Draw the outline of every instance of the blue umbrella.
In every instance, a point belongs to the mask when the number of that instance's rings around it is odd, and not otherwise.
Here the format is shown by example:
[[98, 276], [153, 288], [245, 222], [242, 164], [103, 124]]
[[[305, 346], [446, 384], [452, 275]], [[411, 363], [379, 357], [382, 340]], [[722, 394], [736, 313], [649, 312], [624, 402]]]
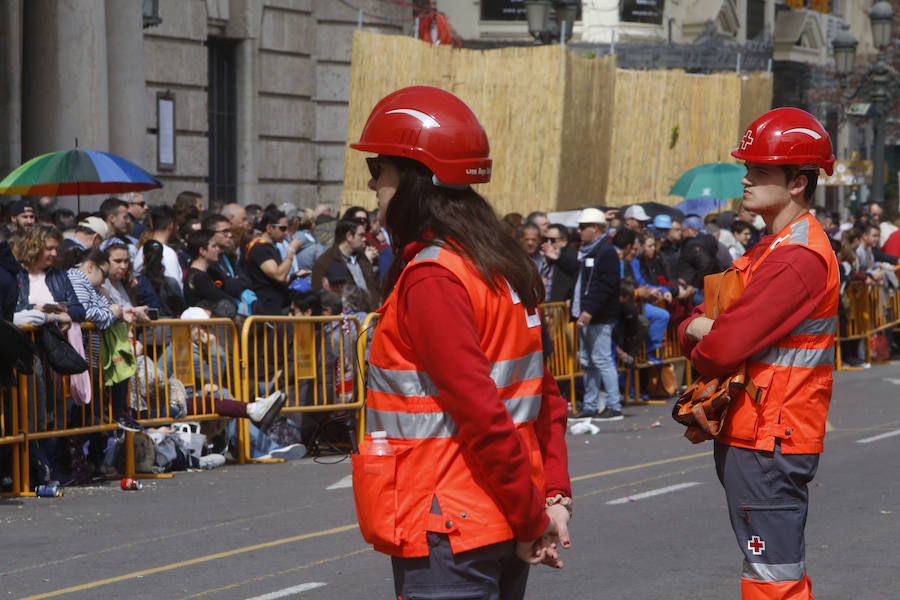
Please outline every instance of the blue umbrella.
[[726, 202], [710, 197], [698, 197], [684, 200], [675, 205], [675, 208], [686, 214], [694, 214], [703, 216], [718, 209], [726, 204]]

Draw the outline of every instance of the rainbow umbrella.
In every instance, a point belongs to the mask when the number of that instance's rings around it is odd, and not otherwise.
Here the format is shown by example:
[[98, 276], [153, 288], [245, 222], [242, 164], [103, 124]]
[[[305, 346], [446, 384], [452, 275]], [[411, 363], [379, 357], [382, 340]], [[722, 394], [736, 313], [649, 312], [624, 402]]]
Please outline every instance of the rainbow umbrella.
[[16, 169], [0, 182], [0, 194], [30, 196], [78, 196], [80, 209], [80, 195], [113, 194], [140, 191], [161, 187], [163, 183], [133, 163], [119, 156], [103, 152], [76, 148], [72, 150], [53, 152], [33, 158]]

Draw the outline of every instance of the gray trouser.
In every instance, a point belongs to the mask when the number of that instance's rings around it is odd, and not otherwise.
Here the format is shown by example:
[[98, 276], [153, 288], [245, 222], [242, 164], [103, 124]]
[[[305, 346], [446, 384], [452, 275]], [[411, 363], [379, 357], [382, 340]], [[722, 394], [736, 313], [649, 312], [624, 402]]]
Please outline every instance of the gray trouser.
[[395, 592], [401, 600], [520, 600], [524, 598], [529, 565], [515, 555], [516, 541], [510, 540], [453, 555], [447, 534], [428, 532], [429, 556], [414, 558], [392, 557]]
[[715, 442], [714, 456], [718, 477], [725, 490], [731, 523], [738, 543], [744, 555], [743, 578], [757, 582], [776, 582], [799, 581], [805, 578], [805, 544], [804, 531], [807, 517], [808, 501], [807, 485], [815, 475], [819, 459], [819, 454], [782, 454], [780, 443], [776, 442], [775, 450], [771, 452], [743, 449]]

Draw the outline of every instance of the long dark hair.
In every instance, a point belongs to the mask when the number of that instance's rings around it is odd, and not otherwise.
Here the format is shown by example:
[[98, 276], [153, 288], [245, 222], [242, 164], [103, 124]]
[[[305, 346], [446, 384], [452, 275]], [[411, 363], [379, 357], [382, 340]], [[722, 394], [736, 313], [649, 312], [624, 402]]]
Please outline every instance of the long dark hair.
[[143, 273], [150, 282], [153, 288], [159, 295], [166, 288], [164, 267], [162, 262], [163, 252], [163, 245], [159, 242], [155, 240], [149, 240], [142, 246], [143, 258]]
[[478, 271], [489, 288], [496, 293], [505, 292], [505, 280], [518, 295], [524, 306], [530, 309], [536, 308], [544, 296], [544, 286], [535, 264], [516, 240], [503, 230], [494, 211], [484, 198], [469, 187], [461, 189], [434, 186], [431, 171], [420, 163], [407, 158], [390, 157], [400, 172], [398, 187], [386, 210], [385, 223], [391, 237], [394, 259], [385, 282], [385, 296], [392, 289], [406, 264], [403, 260], [403, 250], [409, 243], [431, 239], [441, 240], [469, 261]]

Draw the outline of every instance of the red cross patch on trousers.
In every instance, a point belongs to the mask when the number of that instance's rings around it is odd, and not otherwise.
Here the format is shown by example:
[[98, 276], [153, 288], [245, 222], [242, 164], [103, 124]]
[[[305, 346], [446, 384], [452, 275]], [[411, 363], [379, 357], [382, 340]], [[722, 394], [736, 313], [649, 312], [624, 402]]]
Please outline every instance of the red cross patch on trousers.
[[752, 551], [754, 555], [761, 555], [765, 549], [765, 542], [758, 537], [759, 536], [754, 535], [748, 542], [748, 549]]

